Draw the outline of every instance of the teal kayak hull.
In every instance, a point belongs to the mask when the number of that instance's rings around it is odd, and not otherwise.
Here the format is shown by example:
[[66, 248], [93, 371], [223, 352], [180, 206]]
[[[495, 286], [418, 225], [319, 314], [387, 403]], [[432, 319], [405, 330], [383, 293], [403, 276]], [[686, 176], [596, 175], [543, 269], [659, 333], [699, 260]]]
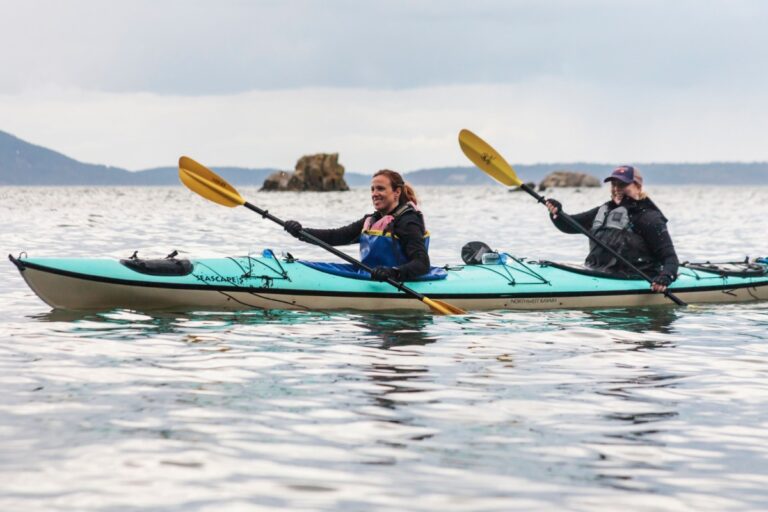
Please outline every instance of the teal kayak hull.
[[[338, 276], [304, 265], [299, 261], [265, 257], [238, 257], [190, 260], [192, 271], [185, 275], [152, 275], [135, 270], [114, 259], [68, 258], [11, 258], [32, 290], [52, 308], [76, 310], [103, 310], [121, 308], [142, 310], [165, 309], [205, 309], [380, 310], [429, 310], [425, 304], [384, 283]], [[552, 263], [509, 258], [506, 263], [490, 265], [466, 265], [446, 266], [448, 278], [435, 281], [409, 282], [408, 287], [432, 299], [439, 299], [466, 310], [589, 308], [594, 307], [636, 307], [671, 304], [668, 298], [651, 291], [648, 283], [642, 280], [612, 278]], [[683, 268], [670, 290], [687, 303], [723, 303], [768, 299], [768, 276], [765, 265], [751, 265], [764, 271], [741, 274]]]

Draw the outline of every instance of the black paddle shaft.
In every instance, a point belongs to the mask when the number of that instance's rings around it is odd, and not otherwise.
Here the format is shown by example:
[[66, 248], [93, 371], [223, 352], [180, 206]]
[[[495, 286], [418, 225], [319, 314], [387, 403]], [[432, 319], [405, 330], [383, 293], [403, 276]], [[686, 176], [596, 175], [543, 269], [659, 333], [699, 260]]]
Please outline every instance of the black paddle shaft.
[[[372, 274], [374, 269], [339, 250], [303, 230], [298, 233], [304, 238], [312, 243], [319, 246], [351, 264], [361, 268]], [[260, 208], [246, 201], [243, 206], [259, 214], [264, 218], [268, 219], [284, 227], [286, 222], [274, 216], [267, 211]], [[424, 302], [425, 297], [421, 294], [399, 282], [389, 278], [385, 281], [398, 289]]]
[[[612, 248], [597, 238], [588, 230], [576, 221], [569, 215], [565, 213], [561, 210], [557, 213], [572, 226], [588, 237], [592, 241], [608, 251], [614, 256], [648, 282], [652, 284], [653, 280], [648, 275], [643, 272]], [[519, 187], [532, 196], [540, 203], [546, 205], [546, 200], [525, 183], [522, 183]], [[665, 291], [663, 294], [679, 306], [686, 306], [687, 304], [669, 291]]]

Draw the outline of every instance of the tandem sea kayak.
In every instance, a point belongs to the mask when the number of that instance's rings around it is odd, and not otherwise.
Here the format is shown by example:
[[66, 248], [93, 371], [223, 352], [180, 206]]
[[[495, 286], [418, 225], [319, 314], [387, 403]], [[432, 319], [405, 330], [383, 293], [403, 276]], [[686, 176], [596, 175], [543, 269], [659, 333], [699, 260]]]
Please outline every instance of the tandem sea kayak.
[[[142, 310], [165, 309], [212, 309], [369, 310], [428, 310], [425, 304], [388, 284], [339, 275], [320, 264], [275, 255], [268, 249], [261, 257], [245, 256], [208, 259], [183, 259], [169, 258], [158, 260], [123, 259], [9, 257], [32, 290], [52, 308], [75, 310], [103, 310], [122, 308]], [[671, 304], [664, 295], [653, 293], [645, 280], [616, 278], [577, 266], [544, 261], [532, 261], [506, 255], [494, 264], [445, 266], [447, 277], [440, 280], [407, 282], [412, 289], [433, 299], [443, 300], [466, 310], [590, 308], [595, 307], [636, 307]], [[725, 303], [768, 299], [768, 260], [763, 259], [738, 263], [684, 263], [670, 290], [687, 303]]]

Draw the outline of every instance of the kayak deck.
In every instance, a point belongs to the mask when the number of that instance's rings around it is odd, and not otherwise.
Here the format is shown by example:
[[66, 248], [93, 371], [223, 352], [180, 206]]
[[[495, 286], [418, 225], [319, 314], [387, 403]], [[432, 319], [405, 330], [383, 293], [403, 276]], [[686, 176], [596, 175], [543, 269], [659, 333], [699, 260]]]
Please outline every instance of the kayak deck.
[[[63, 258], [11, 258], [32, 290], [53, 309], [98, 310], [124, 308], [143, 310], [160, 309], [219, 309], [394, 310], [401, 309], [426, 310], [428, 306], [385, 283], [341, 277], [306, 266], [297, 260], [262, 257], [236, 257], [191, 260], [191, 271], [184, 275], [153, 275], [137, 271], [113, 259]], [[636, 307], [671, 303], [663, 295], [651, 292], [649, 284], [642, 280], [613, 278], [554, 263], [531, 261], [509, 256], [504, 263], [489, 265], [466, 265], [446, 266], [448, 277], [442, 280], [407, 282], [410, 288], [432, 299], [442, 300], [466, 310], [583, 308], [598, 307]], [[680, 275], [669, 289], [687, 303], [730, 302], [768, 299], [768, 274], [759, 272], [725, 275], [716, 269], [681, 267]]]

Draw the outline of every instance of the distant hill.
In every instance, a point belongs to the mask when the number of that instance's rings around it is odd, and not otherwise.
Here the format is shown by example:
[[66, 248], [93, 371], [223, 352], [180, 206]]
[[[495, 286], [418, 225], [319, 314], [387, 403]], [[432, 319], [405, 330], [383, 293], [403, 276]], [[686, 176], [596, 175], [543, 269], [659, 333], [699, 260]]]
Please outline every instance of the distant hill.
[[[768, 162], [749, 163], [717, 162], [696, 164], [691, 163], [673, 164], [658, 163], [634, 164], [642, 171], [646, 184], [672, 185], [693, 184], [750, 185], [768, 185]], [[419, 170], [406, 173], [406, 180], [415, 185], [484, 185], [496, 182], [476, 167], [446, 167]], [[538, 184], [546, 175], [554, 171], [562, 170], [585, 173], [601, 178], [609, 175], [615, 165], [584, 163], [554, 163], [552, 164], [513, 165], [515, 172], [521, 180]]]
[[[177, 167], [162, 167], [133, 172], [116, 167], [83, 163], [49, 149], [31, 144], [0, 130], [0, 185], [130, 185], [137, 186], [178, 185]], [[768, 162], [748, 163], [717, 162], [697, 164], [692, 163], [674, 164], [654, 163], [636, 164], [646, 177], [646, 183], [663, 185], [690, 184], [768, 185]], [[489, 185], [496, 183], [481, 171], [471, 166], [433, 168], [404, 172], [407, 181], [415, 185]], [[518, 177], [525, 182], [540, 182], [548, 173], [558, 170], [582, 172], [601, 178], [609, 174], [614, 165], [589, 163], [551, 163], [553, 164], [514, 165]], [[265, 168], [212, 167], [227, 180], [238, 185], [261, 185], [266, 177], [277, 169]], [[370, 183], [370, 175], [348, 172], [344, 176], [350, 187], [367, 187]]]
[[[0, 131], [0, 185], [131, 185], [135, 186], [154, 185], [179, 185], [178, 171], [177, 167], [163, 167], [134, 172], [115, 167], [83, 163], [46, 148], [28, 143], [10, 134]], [[213, 169], [224, 178], [240, 185], [261, 185], [265, 179], [275, 169], [252, 169], [232, 167], [214, 167]]]
[[[277, 169], [265, 168], [218, 167], [209, 167], [226, 180], [237, 186], [261, 186], [266, 178]], [[154, 186], [179, 185], [178, 167], [161, 167], [128, 173], [134, 175], [135, 181], [132, 185], [143, 186]]]
[[0, 131], [0, 185], [53, 185], [86, 184], [102, 185], [109, 184], [127, 184], [130, 178], [125, 170], [101, 165], [85, 164], [48, 149], [30, 144], [7, 133]]

